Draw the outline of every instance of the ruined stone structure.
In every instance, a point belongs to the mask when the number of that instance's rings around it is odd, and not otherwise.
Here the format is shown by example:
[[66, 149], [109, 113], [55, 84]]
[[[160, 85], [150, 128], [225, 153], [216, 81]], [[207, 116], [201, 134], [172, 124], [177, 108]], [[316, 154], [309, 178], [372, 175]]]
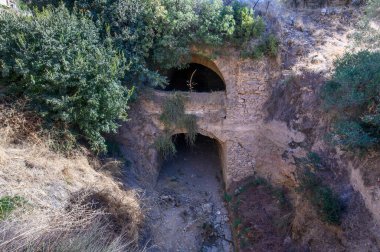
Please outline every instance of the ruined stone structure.
[[[200, 134], [216, 139], [220, 145], [220, 155], [223, 166], [224, 181], [228, 187], [233, 183], [258, 173], [274, 181], [283, 180], [284, 176], [281, 170], [286, 170], [287, 175], [292, 168], [280, 157], [288, 147], [288, 143], [293, 141], [298, 142], [303, 141], [303, 134], [291, 132], [284, 123], [273, 121], [266, 123], [266, 116], [265, 103], [270, 95], [271, 83], [278, 78], [278, 68], [275, 63], [267, 59], [259, 61], [241, 60], [237, 52], [231, 51], [224, 56], [220, 56], [213, 60], [195, 54], [190, 63], [202, 64], [217, 73], [225, 82], [226, 90], [222, 91], [206, 93], [186, 92], [180, 92], [187, 98], [186, 107], [186, 113], [196, 114]], [[160, 166], [159, 157], [153, 145], [154, 141], [158, 135], [162, 134], [163, 126], [159, 120], [163, 103], [173, 93], [167, 91], [147, 90], [140, 99], [137, 104], [133, 104], [130, 113], [131, 120], [125, 123], [120, 129], [117, 139], [124, 147], [125, 154], [131, 162], [131, 168], [140, 180], [149, 184], [154, 184], [159, 172]], [[185, 133], [183, 129], [177, 129], [177, 133]]]

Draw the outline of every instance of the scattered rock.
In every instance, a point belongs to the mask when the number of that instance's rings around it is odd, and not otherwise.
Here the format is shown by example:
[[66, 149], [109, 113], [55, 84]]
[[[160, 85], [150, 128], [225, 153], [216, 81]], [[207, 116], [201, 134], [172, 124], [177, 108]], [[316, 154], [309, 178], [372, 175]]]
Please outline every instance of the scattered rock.
[[204, 213], [211, 214], [213, 209], [213, 204], [211, 203], [207, 203], [202, 205], [202, 210]]

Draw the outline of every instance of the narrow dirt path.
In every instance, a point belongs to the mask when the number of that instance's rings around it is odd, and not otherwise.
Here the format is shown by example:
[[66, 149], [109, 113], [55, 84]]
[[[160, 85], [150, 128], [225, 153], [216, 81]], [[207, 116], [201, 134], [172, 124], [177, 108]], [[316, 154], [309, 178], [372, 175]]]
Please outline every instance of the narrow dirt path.
[[200, 136], [193, 147], [186, 146], [183, 139], [177, 139], [178, 152], [174, 158], [164, 163], [156, 187], [157, 195], [155, 205], [158, 206], [151, 210], [152, 226], [151, 224], [152, 241], [155, 246], [149, 251], [232, 251], [233, 249], [230, 227], [229, 226], [228, 214], [223, 201], [223, 193], [221, 167], [220, 161], [215, 143], [212, 139]]

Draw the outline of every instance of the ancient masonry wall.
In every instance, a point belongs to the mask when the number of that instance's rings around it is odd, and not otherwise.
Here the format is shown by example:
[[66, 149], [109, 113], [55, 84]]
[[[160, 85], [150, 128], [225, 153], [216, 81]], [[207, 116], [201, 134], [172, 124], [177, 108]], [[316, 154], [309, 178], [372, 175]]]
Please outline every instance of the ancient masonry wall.
[[[220, 144], [224, 178], [227, 187], [234, 183], [257, 173], [270, 179], [275, 182], [284, 179], [284, 174], [290, 174], [293, 168], [287, 161], [280, 158], [285, 151], [289, 152], [288, 143], [294, 141], [301, 142], [304, 137], [298, 133], [289, 131], [285, 124], [278, 122], [265, 123], [266, 114], [265, 103], [270, 95], [271, 83], [278, 78], [278, 68], [274, 67], [272, 63], [267, 60], [256, 61], [239, 59], [237, 52], [229, 52], [227, 56], [221, 56], [212, 61], [204, 57], [193, 55], [192, 62], [205, 65], [217, 73], [224, 79], [226, 86], [226, 92], [198, 93], [182, 93], [187, 97], [186, 112], [197, 115], [199, 129], [199, 133], [216, 139]], [[163, 127], [158, 119], [161, 112], [161, 106], [170, 93], [166, 92], [150, 90], [142, 96], [137, 104], [131, 105], [130, 120], [121, 127], [116, 139], [122, 144], [125, 155], [131, 162], [131, 167], [139, 180], [148, 184], [154, 184], [158, 175], [160, 167], [159, 157], [153, 145], [154, 141], [158, 135], [162, 133]], [[177, 133], [184, 132], [179, 128]]]

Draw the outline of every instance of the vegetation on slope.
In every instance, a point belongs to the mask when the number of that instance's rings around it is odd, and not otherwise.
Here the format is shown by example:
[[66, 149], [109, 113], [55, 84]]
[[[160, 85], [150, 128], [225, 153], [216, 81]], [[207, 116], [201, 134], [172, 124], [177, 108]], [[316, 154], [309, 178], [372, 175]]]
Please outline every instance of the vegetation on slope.
[[322, 93], [325, 108], [333, 112], [334, 116], [334, 124], [332, 132], [332, 142], [339, 145], [343, 148], [350, 150], [363, 150], [378, 149], [380, 145], [380, 56], [379, 45], [380, 32], [378, 28], [380, 23], [380, 16], [378, 11], [380, 4], [380, 0], [370, 0], [366, 8], [366, 14], [359, 26], [359, 31], [357, 34], [357, 41], [361, 48], [366, 48], [351, 53], [347, 53], [335, 62], [335, 70], [331, 79], [323, 88]]
[[8, 12], [0, 13], [0, 62], [2, 73], [2, 84], [9, 87], [9, 93], [17, 97], [26, 97], [32, 109], [39, 112], [45, 119], [47, 124], [63, 134], [71, 134], [76, 137], [84, 137], [95, 151], [105, 151], [104, 139], [102, 133], [115, 132], [118, 126], [117, 119], [126, 119], [127, 104], [131, 91], [122, 85], [120, 81], [126, 69], [126, 60], [122, 54], [118, 52], [112, 44], [110, 38], [101, 39], [99, 28], [87, 17], [79, 13], [71, 13], [61, 5], [58, 9], [48, 8], [40, 12], [36, 10], [32, 16], [18, 15]]
[[[66, 7], [56, 1], [31, 1], [29, 5], [47, 8], [34, 9], [26, 14], [17, 14], [7, 10], [0, 14], [0, 85], [9, 86], [8, 93], [17, 99], [24, 96], [28, 101], [28, 105], [42, 115], [49, 128], [54, 129], [58, 137], [74, 140], [85, 139], [94, 151], [100, 152], [106, 149], [104, 133], [116, 132], [118, 121], [127, 119], [127, 103], [135, 87], [165, 85], [167, 79], [157, 71], [185, 65], [190, 56], [190, 46], [195, 45], [219, 46], [225, 43], [245, 47], [252, 38], [259, 38], [265, 30], [265, 25], [261, 16], [255, 16], [253, 9], [237, 1], [225, 6], [222, 0], [179, 0], [115, 0], [99, 1], [81, 0], [77, 1], [67, 0]], [[272, 46], [276, 44], [272, 38], [265, 51], [271, 54], [276, 53]]]
[[[124, 80], [128, 84], [137, 86], [144, 85], [153, 86], [166, 84], [165, 78], [157, 73], [157, 70], [162, 70], [180, 66], [186, 63], [190, 56], [190, 45], [202, 45], [219, 46], [226, 42], [230, 42], [236, 45], [241, 45], [253, 38], [259, 37], [265, 30], [264, 20], [259, 16], [255, 16], [253, 9], [238, 1], [232, 1], [230, 5], [225, 5], [222, 0], [181, 0], [177, 1], [169, 0], [108, 0], [104, 1], [90, 0], [65, 0], [65, 4], [71, 9], [78, 9], [89, 14], [95, 22], [102, 24], [104, 34], [110, 33], [116, 46], [131, 60], [130, 68]], [[51, 0], [31, 1], [31, 5], [41, 7], [51, 4], [57, 6], [60, 1]]]
[[327, 109], [334, 109], [336, 112], [336, 121], [333, 132], [334, 136], [333, 141], [340, 145], [349, 149], [366, 149], [376, 147], [380, 144], [380, 52], [361, 51], [353, 54], [349, 53], [336, 62], [336, 66], [335, 73], [331, 81], [326, 84], [323, 91], [323, 96]]

